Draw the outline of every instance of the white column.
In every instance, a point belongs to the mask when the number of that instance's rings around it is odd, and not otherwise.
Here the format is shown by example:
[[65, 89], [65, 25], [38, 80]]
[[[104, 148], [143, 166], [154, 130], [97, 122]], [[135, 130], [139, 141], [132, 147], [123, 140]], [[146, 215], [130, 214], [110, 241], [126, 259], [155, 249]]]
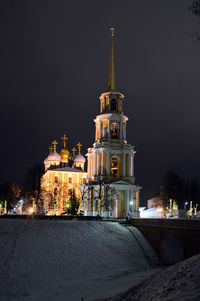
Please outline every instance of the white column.
[[129, 213], [129, 209], [130, 205], [129, 204], [129, 190], [127, 190], [126, 193], [126, 201], [127, 215]]
[[91, 176], [90, 172], [91, 164], [91, 159], [89, 154], [88, 156], [88, 167], [87, 165], [88, 178], [92, 177]]
[[98, 173], [96, 172], [97, 166], [97, 153], [95, 150], [93, 157], [93, 176], [94, 176]]
[[101, 121], [99, 121], [99, 140], [103, 139], [102, 138], [101, 124]]
[[97, 132], [98, 126], [96, 120], [97, 119], [94, 120], [95, 124], [95, 130], [96, 128], [95, 135], [95, 142], [97, 139]]
[[130, 178], [131, 172], [131, 157], [129, 152], [128, 157], [128, 164], [127, 169], [128, 175]]
[[111, 205], [112, 201], [112, 193], [111, 188], [109, 188], [108, 193], [108, 208], [111, 213], [112, 209], [112, 203]]
[[103, 175], [104, 171], [104, 153], [102, 150], [101, 155], [101, 175]]
[[[140, 198], [139, 194], [139, 190], [137, 194], [136, 194], [138, 198], [137, 199], [135, 195], [135, 197], [136, 201], [135, 199], [135, 205], [136, 207], [136, 203], [137, 201], [138, 212], [139, 210], [139, 200], [140, 202], [139, 196]], [[136, 211], [136, 208], [135, 209]]]
[[110, 120], [108, 120], [108, 138], [110, 141]]
[[110, 154], [111, 153], [107, 152], [107, 175], [110, 175]]
[[134, 206], [133, 197], [132, 191], [133, 193], [132, 189], [130, 192], [129, 190], [129, 199], [131, 203], [130, 208], [131, 206], [131, 212], [135, 211], [134, 210]]
[[125, 173], [126, 159], [125, 161], [126, 157], [126, 153], [124, 151], [123, 155], [122, 168], [122, 176], [125, 177]]

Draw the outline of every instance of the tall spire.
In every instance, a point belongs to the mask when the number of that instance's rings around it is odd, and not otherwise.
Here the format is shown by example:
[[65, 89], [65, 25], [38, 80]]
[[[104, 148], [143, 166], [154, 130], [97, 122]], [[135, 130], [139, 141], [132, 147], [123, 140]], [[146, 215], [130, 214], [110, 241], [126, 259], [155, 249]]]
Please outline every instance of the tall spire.
[[114, 64], [114, 33], [115, 29], [112, 27], [111, 29], [110, 27], [111, 35], [111, 47], [110, 62], [109, 77], [108, 86], [108, 90], [115, 90], [115, 81]]

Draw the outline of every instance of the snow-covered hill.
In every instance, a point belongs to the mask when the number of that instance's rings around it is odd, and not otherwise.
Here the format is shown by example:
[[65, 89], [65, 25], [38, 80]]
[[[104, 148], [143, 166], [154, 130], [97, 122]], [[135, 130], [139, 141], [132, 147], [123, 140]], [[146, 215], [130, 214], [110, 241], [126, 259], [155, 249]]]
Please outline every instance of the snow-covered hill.
[[16, 220], [2, 219], [0, 224], [0, 301], [47, 301], [69, 301], [73, 300], [78, 301], [84, 298], [84, 301], [102, 297], [111, 296], [126, 290], [134, 284], [137, 284], [157, 270], [155, 265], [153, 264], [156, 260], [155, 255], [140, 233], [133, 227], [125, 227], [117, 223], [97, 221], [57, 221], [35, 220]]
[[100, 301], [144, 301], [142, 300], [149, 301], [200, 301], [200, 254], [192, 257], [173, 266], [169, 267], [162, 271], [147, 279], [143, 282], [138, 285], [133, 287], [124, 293], [118, 295], [114, 297], [103, 299], [97, 299]]

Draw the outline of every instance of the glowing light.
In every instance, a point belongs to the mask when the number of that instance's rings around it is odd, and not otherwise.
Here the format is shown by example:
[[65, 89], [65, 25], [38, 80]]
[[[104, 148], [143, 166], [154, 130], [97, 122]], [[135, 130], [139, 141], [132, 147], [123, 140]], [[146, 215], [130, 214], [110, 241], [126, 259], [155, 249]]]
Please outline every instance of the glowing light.
[[34, 211], [34, 209], [32, 208], [31, 209], [30, 207], [29, 212], [31, 215]]
[[133, 201], [130, 201], [130, 205], [133, 205]]
[[159, 207], [161, 208], [157, 208], [157, 212], [162, 212], [163, 210], [163, 208]]

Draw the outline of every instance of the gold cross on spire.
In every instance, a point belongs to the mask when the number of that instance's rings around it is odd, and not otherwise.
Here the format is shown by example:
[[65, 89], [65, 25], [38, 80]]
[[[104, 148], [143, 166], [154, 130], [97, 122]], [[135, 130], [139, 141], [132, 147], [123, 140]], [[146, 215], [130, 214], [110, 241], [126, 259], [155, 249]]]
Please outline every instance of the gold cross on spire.
[[75, 156], [76, 148], [74, 147], [72, 148], [73, 156], [74, 157]]
[[52, 143], [53, 145], [54, 151], [56, 151], [56, 146], [58, 143], [55, 139]]
[[51, 145], [49, 148], [50, 154], [51, 154], [53, 150], [53, 146]]
[[79, 154], [82, 146], [82, 144], [80, 142], [77, 144], [79, 152]]
[[62, 136], [61, 138], [63, 142], [63, 146], [65, 150], [66, 148], [66, 143], [68, 139], [68, 137], [64, 134], [63, 138]]

